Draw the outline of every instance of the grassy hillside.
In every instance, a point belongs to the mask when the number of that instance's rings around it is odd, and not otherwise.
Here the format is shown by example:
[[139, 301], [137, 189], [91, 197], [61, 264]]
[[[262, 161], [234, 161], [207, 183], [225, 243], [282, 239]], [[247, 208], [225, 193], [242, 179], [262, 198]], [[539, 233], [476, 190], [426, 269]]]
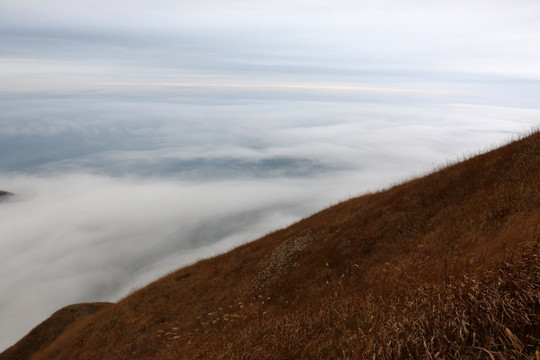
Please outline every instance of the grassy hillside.
[[[42, 347], [31, 359], [372, 359], [427, 358], [537, 359], [540, 334], [540, 257], [540, 132], [521, 140], [386, 190], [351, 199], [225, 254], [182, 268], [92, 315], [78, 320], [52, 343]], [[5, 355], [1, 360], [16, 359]]]
[[109, 303], [85, 303], [81, 304], [76, 304], [65, 307], [57, 311], [49, 318], [35, 328], [26, 336], [14, 345], [3, 352], [0, 356], [0, 360], [8, 359], [27, 360], [35, 353], [51, 344], [71, 325], [77, 321], [98, 311], [111, 304]]

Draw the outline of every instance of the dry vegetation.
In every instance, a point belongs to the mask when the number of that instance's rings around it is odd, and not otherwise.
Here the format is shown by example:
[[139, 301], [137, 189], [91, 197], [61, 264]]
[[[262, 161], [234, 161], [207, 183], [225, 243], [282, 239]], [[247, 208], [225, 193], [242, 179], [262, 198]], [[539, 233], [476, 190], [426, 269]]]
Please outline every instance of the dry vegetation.
[[487, 271], [479, 278], [464, 277], [458, 280], [452, 279], [449, 283], [433, 285], [427, 284], [403, 295], [371, 302], [371, 308], [380, 307], [369, 314], [374, 316], [381, 311], [380, 306], [385, 305], [385, 317], [373, 332], [371, 347], [378, 358], [387, 359], [430, 358], [469, 359], [518, 359], [537, 358], [540, 329], [540, 264], [538, 244], [525, 250], [520, 259], [505, 263], [495, 272]]
[[73, 323], [102, 309], [107, 306], [111, 305], [111, 303], [84, 303], [67, 306], [57, 311], [46, 320], [32, 330], [29, 334], [16, 344], [0, 354], [0, 360], [10, 359], [25, 360], [29, 359], [33, 354], [51, 344]]
[[181, 269], [131, 294], [121, 301], [75, 323], [50, 345], [36, 353], [32, 359], [407, 359], [539, 359], [540, 261], [538, 254], [540, 236], [540, 132], [523, 139], [384, 191], [365, 195], [336, 205], [287, 228], [218, 256]]

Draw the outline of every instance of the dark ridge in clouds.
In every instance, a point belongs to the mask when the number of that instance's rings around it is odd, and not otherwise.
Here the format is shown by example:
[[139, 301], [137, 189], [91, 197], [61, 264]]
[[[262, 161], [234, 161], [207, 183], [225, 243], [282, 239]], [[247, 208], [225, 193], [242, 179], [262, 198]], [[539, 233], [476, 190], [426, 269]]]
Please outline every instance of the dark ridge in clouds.
[[499, 145], [505, 139], [539, 125], [540, 113], [540, 2], [533, 0], [433, 3], [422, 0], [262, 1], [84, 0], [2, 0], [0, 6], [0, 187], [17, 194], [0, 205], [0, 350], [7, 347], [56, 310], [71, 303], [114, 300], [180, 266], [227, 250], [353, 195], [386, 186], [472, 152]]
[[13, 196], [14, 196], [14, 194], [6, 191], [0, 190], [0, 201], [3, 201]]
[[[304, 158], [281, 157], [259, 158], [249, 159], [224, 157], [220, 158], [197, 158], [183, 159], [167, 158], [131, 159], [127, 158], [116, 161], [112, 160], [107, 164], [105, 157], [91, 157], [87, 159], [77, 159], [77, 161], [66, 161], [54, 164], [55, 170], [64, 169], [68, 172], [79, 169], [83, 164], [90, 172], [105, 174], [117, 177], [121, 176], [134, 175], [146, 177], [168, 177], [173, 176], [179, 179], [204, 179], [211, 180], [245, 178], [305, 178], [339, 170], [343, 170], [337, 165], [319, 163], [313, 160]], [[33, 168], [33, 172], [50, 170], [50, 166], [45, 165], [44, 167]], [[129, 152], [115, 155], [117, 157], [130, 156]]]

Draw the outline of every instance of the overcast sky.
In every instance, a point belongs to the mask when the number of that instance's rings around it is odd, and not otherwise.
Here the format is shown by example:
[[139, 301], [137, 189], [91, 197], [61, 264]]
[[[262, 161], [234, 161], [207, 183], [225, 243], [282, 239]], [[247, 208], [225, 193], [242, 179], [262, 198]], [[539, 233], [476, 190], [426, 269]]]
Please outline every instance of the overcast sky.
[[0, 5], [0, 188], [18, 195], [0, 203], [0, 350], [5, 349], [60, 307], [76, 302], [114, 300], [178, 267], [237, 246], [351, 196], [384, 187], [472, 153], [493, 147], [540, 124], [540, 1], [444, 1], [410, 0], [344, 1], [82, 0], [1, 0]]

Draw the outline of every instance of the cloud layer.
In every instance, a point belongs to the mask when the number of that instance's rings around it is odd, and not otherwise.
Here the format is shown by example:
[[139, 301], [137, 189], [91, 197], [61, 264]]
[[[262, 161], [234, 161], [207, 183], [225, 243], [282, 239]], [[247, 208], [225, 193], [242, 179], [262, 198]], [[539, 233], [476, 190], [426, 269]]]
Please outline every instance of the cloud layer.
[[[533, 125], [540, 114], [539, 110], [474, 106], [446, 106], [443, 117], [433, 112], [443, 112], [441, 107], [422, 110], [397, 106], [392, 110], [366, 106], [362, 116], [343, 111], [344, 103], [338, 109], [327, 108], [319, 116], [274, 110], [268, 117], [297, 119], [274, 123], [234, 121], [247, 114], [237, 110], [221, 121], [229, 125], [222, 128], [214, 118], [217, 133], [188, 123], [187, 130], [166, 120], [156, 129], [126, 127], [126, 133], [114, 136], [115, 122], [105, 122], [104, 127], [91, 122], [60, 127], [53, 124], [31, 135], [22, 127], [3, 137], [1, 144], [9, 149], [23, 139], [27, 141], [12, 149], [12, 162], [2, 162], [13, 170], [0, 175], [1, 187], [18, 195], [0, 204], [1, 251], [0, 258], [0, 331], [4, 348], [14, 342], [59, 307], [76, 302], [117, 300], [135, 287], [141, 286], [178, 267], [227, 250], [291, 223], [331, 204], [362, 192], [379, 188], [409, 176], [427, 171], [434, 166], [484, 146], [491, 146]], [[67, 150], [70, 140], [92, 142], [92, 127], [107, 140], [93, 147], [75, 146], [85, 154], [75, 156]], [[132, 134], [140, 130], [144, 134], [140, 138]], [[136, 124], [145, 122], [133, 115]], [[47, 149], [49, 158], [41, 159]], [[197, 138], [191, 141], [183, 136]]]
[[[362, 177], [357, 174], [343, 174], [343, 178], [307, 179], [274, 179], [228, 180], [193, 182], [168, 179], [115, 178], [84, 174], [73, 174], [48, 177], [22, 175], [1, 176], [0, 183], [18, 195], [0, 204], [0, 223], [2, 234], [0, 301], [2, 344], [6, 346], [15, 341], [59, 307], [77, 302], [118, 300], [134, 288], [141, 286], [178, 267], [227, 250], [291, 223], [333, 201], [346, 191], [356, 189], [358, 183], [377, 180]], [[333, 183], [334, 189], [322, 184]]]
[[1, 77], [12, 83], [22, 81], [56, 83], [66, 82], [125, 81], [178, 82], [264, 82], [293, 83], [299, 80], [311, 82], [386, 85], [406, 82], [417, 86], [446, 78], [466, 80], [469, 75], [477, 73], [540, 79], [537, 65], [540, 54], [538, 47], [540, 6], [536, 1], [475, 1], [434, 5], [422, 0], [402, 1], [289, 1], [235, 1], [224, 4], [210, 0], [200, 1], [127, 2], [123, 1], [64, 1], [7, 0], [0, 3], [0, 44], [3, 50]]

